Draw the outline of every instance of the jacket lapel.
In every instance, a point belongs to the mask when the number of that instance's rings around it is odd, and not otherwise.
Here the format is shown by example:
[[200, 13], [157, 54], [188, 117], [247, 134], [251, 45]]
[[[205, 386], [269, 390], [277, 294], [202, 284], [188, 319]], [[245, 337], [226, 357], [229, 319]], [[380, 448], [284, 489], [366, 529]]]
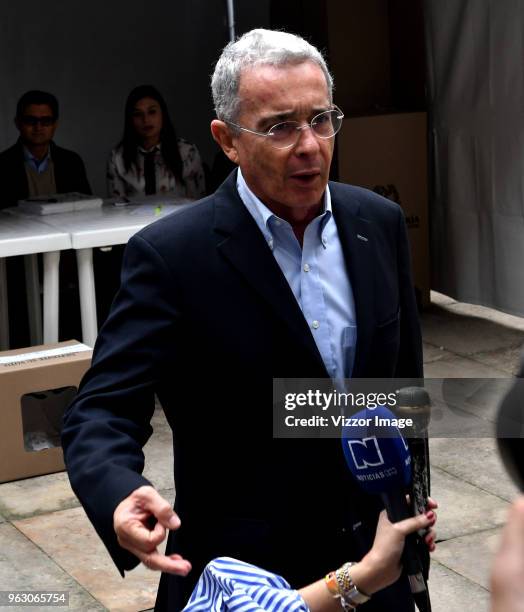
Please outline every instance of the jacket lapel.
[[356, 198], [352, 199], [348, 198], [347, 193], [341, 194], [338, 190], [336, 184], [330, 183], [330, 189], [334, 216], [345, 259], [347, 269], [354, 297], [357, 325], [357, 342], [355, 359], [352, 376], [354, 378], [363, 377], [368, 355], [372, 342], [374, 323], [374, 255], [376, 247], [372, 223], [360, 216], [360, 204]]
[[323, 376], [327, 376], [323, 362], [308, 325], [290, 287], [263, 236], [238, 194], [236, 187], [236, 172], [235, 170], [215, 193], [215, 230], [219, 236], [217, 247], [219, 251], [242, 275], [244, 279], [270, 306], [278, 317], [284, 321], [298, 341], [317, 361]]
[[28, 180], [25, 168], [25, 161], [22, 141], [19, 139], [14, 146], [16, 163], [13, 166], [13, 183], [18, 186], [16, 196], [11, 205], [16, 204], [18, 199], [25, 199], [29, 197], [29, 189]]

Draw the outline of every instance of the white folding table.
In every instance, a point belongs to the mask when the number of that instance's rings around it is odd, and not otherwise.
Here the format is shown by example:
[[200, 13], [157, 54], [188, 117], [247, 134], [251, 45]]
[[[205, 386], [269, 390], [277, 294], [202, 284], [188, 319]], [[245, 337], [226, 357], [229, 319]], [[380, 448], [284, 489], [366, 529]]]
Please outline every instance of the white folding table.
[[13, 215], [5, 211], [0, 211], [0, 349], [9, 349], [9, 326], [6, 271], [5, 258], [20, 255], [25, 255], [26, 276], [31, 342], [36, 345], [42, 343], [42, 322], [38, 284], [38, 272], [36, 254], [43, 253], [44, 272], [43, 285], [44, 296], [43, 307], [43, 341], [47, 343], [58, 340], [58, 309], [59, 269], [60, 251], [71, 248], [71, 238], [69, 233], [42, 222], [40, 218]]
[[36, 253], [44, 253], [44, 342], [56, 342], [58, 338], [58, 311], [59, 287], [58, 280], [59, 250], [73, 248], [76, 252], [78, 273], [83, 343], [93, 347], [97, 334], [96, 300], [92, 252], [93, 248], [125, 244], [134, 233], [162, 217], [181, 210], [189, 204], [188, 199], [179, 199], [169, 195], [148, 197], [139, 203], [116, 207], [111, 201], [98, 209], [41, 215], [30, 215], [14, 207], [1, 212], [3, 221], [0, 225], [0, 306], [2, 310], [0, 317], [0, 346], [8, 346], [7, 290], [5, 280], [5, 266], [2, 258], [11, 255], [31, 255], [32, 259], [26, 264], [28, 275], [28, 294], [30, 298], [30, 311], [34, 313], [30, 318], [31, 328], [39, 324], [39, 294], [34, 288], [38, 283], [38, 272], [36, 264]]
[[167, 215], [181, 210], [188, 205], [187, 200], [174, 204], [172, 198], [166, 199], [166, 204], [158, 200], [150, 200], [151, 203], [118, 207], [111, 204], [107, 204], [96, 210], [51, 214], [40, 218], [44, 222], [59, 230], [69, 234], [72, 248], [76, 250], [78, 272], [83, 343], [93, 347], [97, 334], [96, 298], [95, 290], [92, 248], [126, 244], [130, 237], [145, 226]]

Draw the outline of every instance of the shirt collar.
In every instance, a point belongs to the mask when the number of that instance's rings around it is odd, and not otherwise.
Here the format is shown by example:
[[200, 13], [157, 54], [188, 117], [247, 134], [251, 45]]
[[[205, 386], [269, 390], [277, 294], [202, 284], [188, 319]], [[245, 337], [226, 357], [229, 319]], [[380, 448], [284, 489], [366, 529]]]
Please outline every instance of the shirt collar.
[[50, 159], [50, 146], [46, 155], [40, 160], [35, 157], [27, 148], [24, 144], [23, 149], [24, 161], [31, 161], [37, 166], [41, 165], [46, 161]]
[[[247, 184], [239, 166], [237, 176], [237, 189], [242, 200], [257, 223], [264, 234], [272, 234], [271, 226], [269, 223], [271, 219], [279, 220], [285, 223], [287, 223], [276, 215], [254, 194]], [[326, 185], [323, 200], [323, 212], [315, 219], [320, 219], [320, 236], [332, 215], [332, 206], [329, 185]]]
[[148, 149], [146, 149], [140, 146], [138, 146], [138, 150], [143, 154], [148, 154], [154, 152], [161, 151], [161, 143], [159, 143]]

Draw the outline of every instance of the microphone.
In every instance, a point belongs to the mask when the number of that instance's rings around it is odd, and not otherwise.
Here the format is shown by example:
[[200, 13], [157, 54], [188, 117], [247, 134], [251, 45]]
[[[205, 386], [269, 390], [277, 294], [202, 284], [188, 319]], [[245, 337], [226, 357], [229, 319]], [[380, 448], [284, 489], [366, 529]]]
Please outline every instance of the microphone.
[[[404, 492], [411, 482], [412, 474], [410, 449], [396, 426], [387, 425], [396, 421], [395, 415], [387, 408], [380, 406], [373, 409], [367, 408], [353, 415], [353, 423], [365, 423], [358, 427], [343, 427], [342, 432], [342, 442], [345, 459], [350, 472], [366, 493], [380, 495], [386, 509], [390, 522], [397, 522], [412, 516]], [[417, 554], [417, 542], [415, 534], [410, 534], [406, 539], [402, 560], [409, 582], [411, 592], [418, 607], [421, 612], [430, 610], [429, 599], [420, 561]]]
[[[421, 387], [403, 387], [397, 393], [397, 405], [394, 412], [401, 418], [412, 418], [413, 426], [407, 429], [407, 433], [412, 459], [412, 480], [410, 492], [412, 515], [422, 514], [426, 512], [430, 488], [429, 463], [429, 449], [427, 436], [431, 413], [431, 402], [427, 390]], [[422, 538], [428, 531], [424, 529], [418, 532]]]
[[[523, 447], [524, 427], [524, 378], [516, 378], [512, 387], [503, 399], [499, 408], [496, 425], [497, 442], [500, 454], [505, 467], [513, 480], [522, 491], [524, 491], [524, 451]], [[519, 376], [524, 374], [524, 354], [523, 356]]]

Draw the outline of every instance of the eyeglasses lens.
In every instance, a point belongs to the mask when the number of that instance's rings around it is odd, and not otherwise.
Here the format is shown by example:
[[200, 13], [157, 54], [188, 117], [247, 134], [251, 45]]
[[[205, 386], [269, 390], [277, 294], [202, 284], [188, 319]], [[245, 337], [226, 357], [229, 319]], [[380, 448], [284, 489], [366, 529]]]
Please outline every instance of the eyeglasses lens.
[[[300, 130], [307, 126], [301, 126], [297, 121], [289, 121], [280, 123], [272, 127], [268, 134], [271, 138], [270, 142], [276, 148], [287, 148], [296, 144], [300, 136]], [[338, 110], [329, 110], [316, 115], [312, 120], [310, 124], [311, 128], [319, 138], [331, 138], [339, 131], [342, 124], [343, 114]]]
[[341, 123], [338, 112], [334, 110], [331, 111], [327, 111], [318, 115], [312, 120], [311, 127], [319, 137], [324, 138], [333, 137], [340, 127]]

